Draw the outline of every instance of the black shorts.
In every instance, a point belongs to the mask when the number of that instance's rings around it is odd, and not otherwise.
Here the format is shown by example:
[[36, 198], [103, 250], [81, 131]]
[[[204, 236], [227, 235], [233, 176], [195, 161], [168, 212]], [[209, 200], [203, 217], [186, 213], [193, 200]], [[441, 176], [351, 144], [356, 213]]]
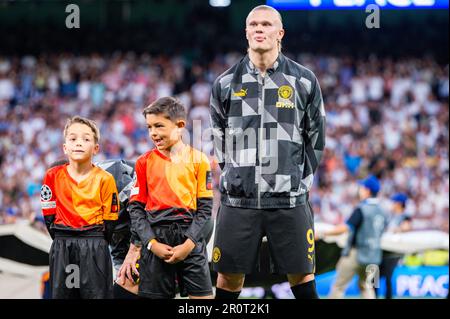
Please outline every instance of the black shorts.
[[[169, 264], [155, 255], [143, 246], [139, 263], [140, 278], [138, 295], [142, 297], [156, 299], [167, 299], [174, 298], [176, 294], [177, 284], [182, 295], [201, 296], [213, 295], [211, 277], [207, 258], [206, 243], [203, 238], [196, 246], [184, 261], [174, 264]], [[169, 226], [152, 226], [158, 241], [164, 243], [173, 247], [183, 243], [186, 239], [184, 233], [188, 228], [187, 224], [182, 226], [176, 223], [174, 223]]]
[[139, 299], [139, 297], [135, 294], [127, 290], [118, 284], [116, 283], [114, 283], [113, 287], [113, 291], [114, 299]]
[[97, 237], [73, 237], [56, 235], [50, 250], [50, 285], [51, 295], [53, 299], [109, 299], [113, 297], [113, 284], [112, 263], [107, 241], [100, 235]]
[[311, 206], [307, 204], [287, 209], [248, 209], [221, 205], [216, 218], [216, 228], [213, 253], [213, 270], [222, 273], [236, 273], [249, 274], [257, 270], [259, 252], [263, 236], [267, 237], [271, 260], [271, 269], [273, 273], [282, 274], [311, 274], [315, 272], [315, 254], [313, 216]]

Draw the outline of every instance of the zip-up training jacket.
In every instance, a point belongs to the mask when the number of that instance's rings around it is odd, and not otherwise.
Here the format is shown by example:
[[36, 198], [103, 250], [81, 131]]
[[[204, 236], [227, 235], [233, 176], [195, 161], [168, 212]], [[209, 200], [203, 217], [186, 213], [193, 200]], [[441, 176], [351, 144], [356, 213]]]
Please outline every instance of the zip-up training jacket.
[[280, 208], [288, 208], [305, 204], [313, 182], [314, 174], [319, 164], [325, 144], [325, 111], [321, 92], [317, 78], [311, 71], [280, 53], [272, 68], [268, 69], [263, 77], [247, 56], [216, 79], [213, 85], [210, 102], [211, 126], [213, 130], [215, 154], [222, 170], [219, 187], [222, 205], [257, 209]]

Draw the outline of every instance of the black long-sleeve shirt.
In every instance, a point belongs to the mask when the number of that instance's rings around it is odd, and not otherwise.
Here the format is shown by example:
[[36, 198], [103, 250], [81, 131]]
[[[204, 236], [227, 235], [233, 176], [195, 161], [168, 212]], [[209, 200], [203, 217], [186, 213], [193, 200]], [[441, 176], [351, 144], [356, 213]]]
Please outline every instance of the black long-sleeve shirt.
[[205, 154], [185, 145], [170, 159], [156, 149], [144, 154], [137, 159], [135, 170], [134, 186], [131, 192], [129, 208], [132, 225], [132, 230], [144, 245], [156, 237], [153, 227], [159, 224], [177, 223], [189, 225], [185, 235], [195, 243], [202, 239], [204, 228], [211, 216], [213, 194], [212, 190], [211, 171], [209, 161]]

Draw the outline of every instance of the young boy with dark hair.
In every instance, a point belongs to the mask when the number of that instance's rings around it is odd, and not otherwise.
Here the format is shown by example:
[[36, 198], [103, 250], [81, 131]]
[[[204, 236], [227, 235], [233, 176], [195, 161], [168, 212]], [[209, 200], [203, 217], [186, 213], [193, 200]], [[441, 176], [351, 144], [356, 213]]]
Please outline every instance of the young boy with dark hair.
[[135, 183], [130, 195], [130, 214], [133, 229], [142, 243], [141, 257], [139, 261], [139, 296], [157, 299], [175, 297], [177, 277], [181, 289], [187, 292], [189, 298], [212, 298], [212, 287], [206, 249], [206, 243], [203, 233], [203, 229], [211, 217], [213, 192], [211, 182], [211, 172], [209, 160], [205, 154], [183, 143], [182, 132], [186, 124], [186, 111], [179, 101], [170, 97], [159, 98], [143, 111], [150, 137], [156, 148], [138, 157], [135, 167]]
[[92, 164], [93, 156], [98, 152], [100, 135], [96, 124], [91, 120], [77, 116], [68, 120], [64, 129], [64, 152], [68, 158], [68, 163], [62, 163], [51, 168], [46, 172], [41, 190], [41, 205], [47, 228], [54, 241], [50, 251], [50, 283], [52, 298], [57, 299], [67, 299], [80, 298], [85, 299], [112, 298], [112, 287], [113, 283], [111, 258], [108, 246], [119, 210], [119, 203], [115, 180], [111, 174]]

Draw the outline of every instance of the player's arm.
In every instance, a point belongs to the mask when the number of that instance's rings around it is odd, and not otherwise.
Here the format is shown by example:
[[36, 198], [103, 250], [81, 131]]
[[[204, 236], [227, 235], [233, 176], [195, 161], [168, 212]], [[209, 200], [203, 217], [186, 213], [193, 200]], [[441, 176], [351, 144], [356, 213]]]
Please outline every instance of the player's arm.
[[362, 222], [362, 212], [360, 208], [356, 208], [346, 223], [341, 224], [337, 225], [332, 229], [324, 232], [320, 234], [316, 234], [316, 239], [318, 239], [329, 236], [336, 236], [352, 231], [350, 230], [354, 230], [360, 226]]
[[202, 153], [197, 172], [197, 209], [194, 215], [193, 221], [185, 233], [186, 241], [182, 244], [174, 247], [173, 249], [174, 255], [166, 261], [169, 263], [175, 263], [184, 260], [201, 240], [204, 238], [205, 228], [210, 220], [212, 211], [213, 201], [212, 181], [210, 164], [208, 159], [205, 154]]
[[110, 244], [112, 237], [118, 218], [118, 214], [120, 210], [119, 196], [114, 178], [112, 176], [108, 176], [108, 178], [104, 182], [102, 186], [103, 213], [103, 219], [105, 230], [104, 229], [106, 239]]
[[132, 224], [132, 228], [135, 233], [139, 239], [143, 244], [143, 245], [147, 245], [150, 241], [156, 238], [156, 236], [147, 218], [147, 213], [145, 210], [145, 204], [137, 200], [130, 202], [129, 207], [130, 205], [130, 216]]
[[395, 230], [394, 228], [394, 232], [398, 233], [403, 232], [407, 232], [412, 230], [412, 221], [410, 217], [405, 217], [398, 227]]
[[[41, 188], [41, 202], [42, 214], [43, 214], [46, 227], [53, 240], [54, 238], [54, 234], [53, 227], [56, 215], [56, 208], [55, 183], [55, 175], [47, 171], [44, 177], [43, 184]], [[65, 157], [64, 159], [60, 159], [54, 162], [50, 165], [49, 170], [54, 167], [66, 164], [69, 162]]]
[[142, 242], [141, 242], [140, 238], [137, 233], [133, 227], [130, 227], [131, 236], [130, 239], [130, 246], [131, 244], [133, 245], [140, 248], [142, 246]]
[[335, 226], [334, 228], [323, 233], [323, 236], [337, 236], [345, 233], [349, 231], [349, 227], [348, 225], [344, 223], [345, 224], [340, 224]]
[[43, 181], [43, 185], [41, 186], [41, 190], [40, 199], [42, 212], [45, 221], [46, 227], [52, 239], [54, 239], [54, 232], [53, 227], [56, 215], [56, 201], [54, 175], [48, 171], [45, 175]]
[[132, 282], [132, 283], [136, 283], [133, 277], [133, 272], [136, 276], [140, 275], [138, 270], [136, 266], [139, 259], [141, 255], [141, 246], [136, 246], [131, 243], [128, 252], [122, 265], [117, 274], [117, 280], [120, 285], [125, 285], [126, 278]]
[[[132, 189], [135, 185], [135, 181], [132, 179], [135, 175], [135, 167], [136, 163], [132, 161], [122, 160], [127, 166], [132, 167], [132, 171], [126, 175], [126, 180], [128, 183], [124, 186], [119, 194], [119, 199], [121, 203], [121, 211], [125, 211], [130, 217], [130, 209], [129, 205], [130, 201], [130, 194]], [[130, 226], [129, 230], [131, 234], [130, 239], [130, 245], [135, 246], [141, 248], [142, 244], [139, 237], [134, 229]], [[119, 213], [119, 217], [120, 215], [122, 213]]]
[[209, 161], [205, 154], [201, 154], [201, 161], [198, 168], [197, 175], [197, 209], [192, 222], [185, 234], [185, 236], [192, 240], [193, 243], [197, 244], [204, 236], [204, 229], [207, 223], [210, 221], [211, 217], [213, 202], [212, 177], [211, 169]]
[[135, 200], [130, 202], [130, 216], [132, 224], [132, 228], [136, 233], [143, 245], [143, 249], [148, 249], [158, 257], [165, 260], [169, 258], [173, 255], [172, 247], [163, 243], [159, 243], [156, 238], [156, 236], [147, 218], [147, 213], [145, 210], [145, 206], [141, 201]]
[[148, 195], [145, 162], [138, 160], [135, 167], [135, 177], [134, 175], [135, 182], [131, 190], [129, 205], [129, 211], [131, 222], [131, 229], [132, 235], [136, 236], [133, 240], [139, 239], [143, 246], [147, 246], [150, 241], [156, 238], [156, 236], [147, 218], [147, 214], [145, 207]]
[[309, 106], [306, 113], [305, 130], [307, 137], [305, 143], [305, 147], [310, 166], [310, 170], [304, 172], [308, 174], [315, 173], [319, 165], [325, 145], [325, 110], [321, 90], [319, 85], [319, 81], [315, 78], [309, 100]]
[[221, 86], [218, 78], [213, 85], [210, 98], [210, 122], [212, 130], [213, 138], [214, 152], [220, 167], [223, 170], [225, 163], [225, 136], [226, 121], [225, 110], [223, 104], [221, 100]]

